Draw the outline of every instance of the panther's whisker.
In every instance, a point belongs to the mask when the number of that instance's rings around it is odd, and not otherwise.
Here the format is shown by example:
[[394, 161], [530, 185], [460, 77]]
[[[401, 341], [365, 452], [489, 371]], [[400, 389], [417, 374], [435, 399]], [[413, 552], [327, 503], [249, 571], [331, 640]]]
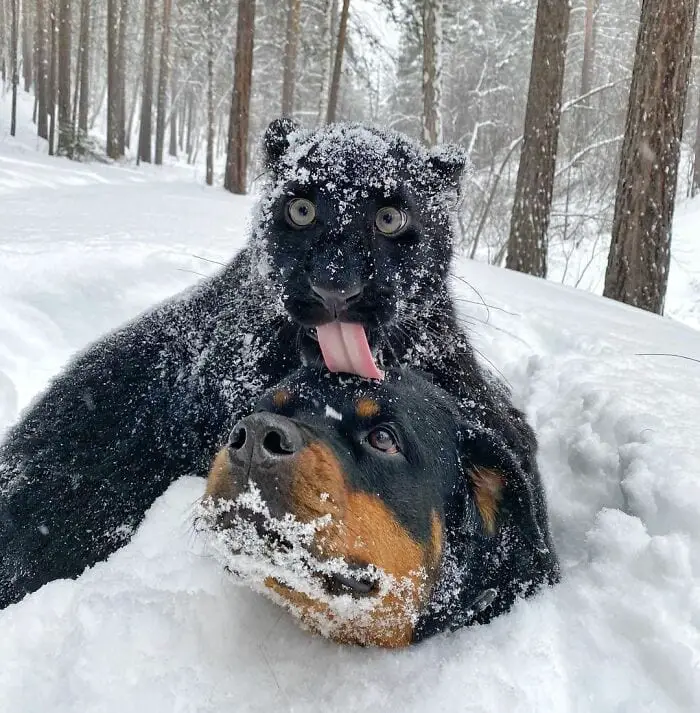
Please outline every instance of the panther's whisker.
[[500, 312], [506, 314], [510, 316], [521, 317], [521, 314], [513, 312], [505, 308], [490, 304], [487, 304], [466, 298], [465, 297], [453, 296], [452, 299], [456, 302], [461, 302], [467, 304], [471, 304]]
[[192, 257], [209, 263], [214, 264], [225, 267], [227, 263], [222, 262], [201, 256], [196, 254], [192, 254]]
[[389, 335], [382, 325], [381, 330], [388, 347], [394, 358], [396, 364], [400, 364], [400, 360], [390, 341]]

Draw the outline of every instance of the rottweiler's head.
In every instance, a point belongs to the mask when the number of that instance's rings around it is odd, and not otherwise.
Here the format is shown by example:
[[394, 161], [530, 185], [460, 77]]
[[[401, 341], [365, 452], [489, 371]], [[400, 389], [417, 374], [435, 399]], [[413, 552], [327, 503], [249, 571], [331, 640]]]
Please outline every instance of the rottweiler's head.
[[306, 369], [298, 372], [264, 396], [253, 414], [239, 422], [211, 468], [203, 508], [212, 539], [227, 568], [293, 611], [308, 627], [337, 641], [391, 647], [405, 646], [441, 630], [486, 620], [509, 607], [518, 592], [527, 593], [553, 577], [554, 556], [550, 549], [545, 517], [538, 511], [539, 485], [521, 470], [500, 440], [480, 427], [477, 413], [467, 420], [448, 395], [413, 372], [391, 372], [382, 384]]
[[263, 195], [255, 230], [262, 256], [256, 263], [277, 285], [286, 311], [303, 330], [303, 348], [312, 354], [316, 327], [336, 321], [363, 325], [373, 350], [383, 341], [402, 335], [399, 327], [410, 330], [412, 318], [443, 293], [453, 246], [452, 209], [467, 161], [464, 151], [450, 146], [430, 151], [401, 133], [355, 124], [336, 124], [306, 131], [286, 118], [272, 123], [265, 134], [264, 147], [269, 180]]

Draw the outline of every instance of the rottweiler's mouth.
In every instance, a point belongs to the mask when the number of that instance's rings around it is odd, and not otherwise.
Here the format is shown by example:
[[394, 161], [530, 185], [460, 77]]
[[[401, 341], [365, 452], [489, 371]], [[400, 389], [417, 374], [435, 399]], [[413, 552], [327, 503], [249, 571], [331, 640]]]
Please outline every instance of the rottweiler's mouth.
[[349, 561], [339, 558], [327, 559], [317, 551], [311, 542], [303, 543], [292, 535], [288, 535], [261, 518], [259, 513], [248, 512], [245, 507], [224, 513], [225, 517], [209, 523], [207, 529], [214, 534], [218, 533], [224, 537], [226, 556], [225, 568], [236, 577], [249, 579], [259, 566], [266, 571], [278, 571], [271, 576], [279, 587], [292, 591], [296, 589], [294, 583], [301, 576], [331, 597], [349, 595], [356, 599], [371, 597], [380, 592], [380, 576], [371, 565]]
[[350, 571], [357, 572], [357, 576], [343, 573], [334, 573], [330, 575], [324, 575], [323, 580], [324, 586], [328, 594], [333, 595], [338, 595], [349, 594], [355, 597], [361, 597], [370, 596], [377, 593], [379, 588], [377, 581], [367, 574], [362, 574], [363, 568], [349, 566]]

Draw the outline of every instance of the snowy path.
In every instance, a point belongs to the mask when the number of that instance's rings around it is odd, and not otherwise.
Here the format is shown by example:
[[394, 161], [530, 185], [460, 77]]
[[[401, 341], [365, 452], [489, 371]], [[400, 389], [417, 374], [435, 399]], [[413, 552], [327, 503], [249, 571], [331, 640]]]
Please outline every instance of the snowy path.
[[[228, 581], [190, 533], [188, 516], [203, 484], [190, 478], [177, 483], [155, 505], [133, 543], [74, 582], [56, 582], [0, 614], [0, 711], [19, 713], [79, 711], [344, 711], [348, 710], [530, 712], [688, 712], [700, 710], [700, 364], [678, 358], [638, 356], [649, 353], [673, 353], [700, 359], [700, 332], [573, 290], [466, 261], [456, 270], [493, 306], [486, 312], [472, 288], [456, 277], [454, 287], [478, 350], [501, 370], [540, 435], [541, 464], [550, 499], [554, 532], [564, 567], [564, 582], [485, 627], [465, 630], [399, 653], [343, 648], [308, 635], [272, 604]], [[151, 175], [136, 184], [125, 169], [98, 168], [88, 185], [73, 185], [36, 158], [32, 188], [10, 187], [0, 195], [0, 432], [74, 350], [148, 305], [198, 279], [189, 270], [208, 274], [216, 267], [193, 256], [226, 260], [243, 240], [249, 202], [185, 182], [182, 176], [166, 181]]]

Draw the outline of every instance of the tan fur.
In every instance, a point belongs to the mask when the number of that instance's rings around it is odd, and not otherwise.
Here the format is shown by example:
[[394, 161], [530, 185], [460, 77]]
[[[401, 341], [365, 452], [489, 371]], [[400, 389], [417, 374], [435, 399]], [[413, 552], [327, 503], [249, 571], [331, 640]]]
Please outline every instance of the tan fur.
[[[329, 525], [317, 533], [314, 545], [318, 555], [325, 558], [340, 557], [356, 565], [373, 564], [395, 578], [402, 586], [402, 592], [390, 591], [377, 603], [364, 626], [357, 622], [333, 622], [332, 637], [339, 642], [395, 648], [410, 645], [413, 635], [412, 613], [418, 612], [427, 598], [430, 588], [426, 582], [426, 568], [431, 569], [439, 559], [442, 548], [442, 527], [436, 513], [433, 521], [431, 541], [425, 546], [418, 544], [399, 523], [388, 507], [376, 495], [348, 489], [340, 465], [331, 450], [319, 442], [310, 445], [300, 453], [293, 468], [293, 500], [296, 516], [304, 522], [330, 513], [332, 519]], [[312, 629], [318, 629], [316, 622], [320, 614], [330, 620], [332, 616], [325, 604], [286, 587], [275, 580], [267, 580], [266, 585], [282, 598], [299, 609], [304, 620]]]
[[437, 512], [433, 509], [431, 516], [431, 532], [430, 549], [428, 553], [428, 560], [427, 562], [429, 569], [436, 569], [442, 557], [443, 545], [443, 527], [441, 519]]
[[231, 466], [227, 448], [223, 448], [217, 454], [213, 462], [209, 472], [205, 493], [205, 497], [211, 497], [217, 500], [230, 500], [234, 498], [233, 487], [233, 481], [230, 470]]
[[477, 468], [469, 473], [474, 487], [476, 504], [484, 523], [485, 528], [489, 535], [495, 534], [497, 517], [505, 483], [505, 477], [500, 472], [485, 468]]
[[372, 418], [380, 414], [380, 406], [376, 401], [370, 398], [365, 397], [358, 400], [355, 407], [356, 415], [360, 418]]
[[292, 397], [292, 394], [286, 389], [278, 389], [274, 394], [272, 398], [273, 403], [276, 407], [280, 408], [288, 404]]

